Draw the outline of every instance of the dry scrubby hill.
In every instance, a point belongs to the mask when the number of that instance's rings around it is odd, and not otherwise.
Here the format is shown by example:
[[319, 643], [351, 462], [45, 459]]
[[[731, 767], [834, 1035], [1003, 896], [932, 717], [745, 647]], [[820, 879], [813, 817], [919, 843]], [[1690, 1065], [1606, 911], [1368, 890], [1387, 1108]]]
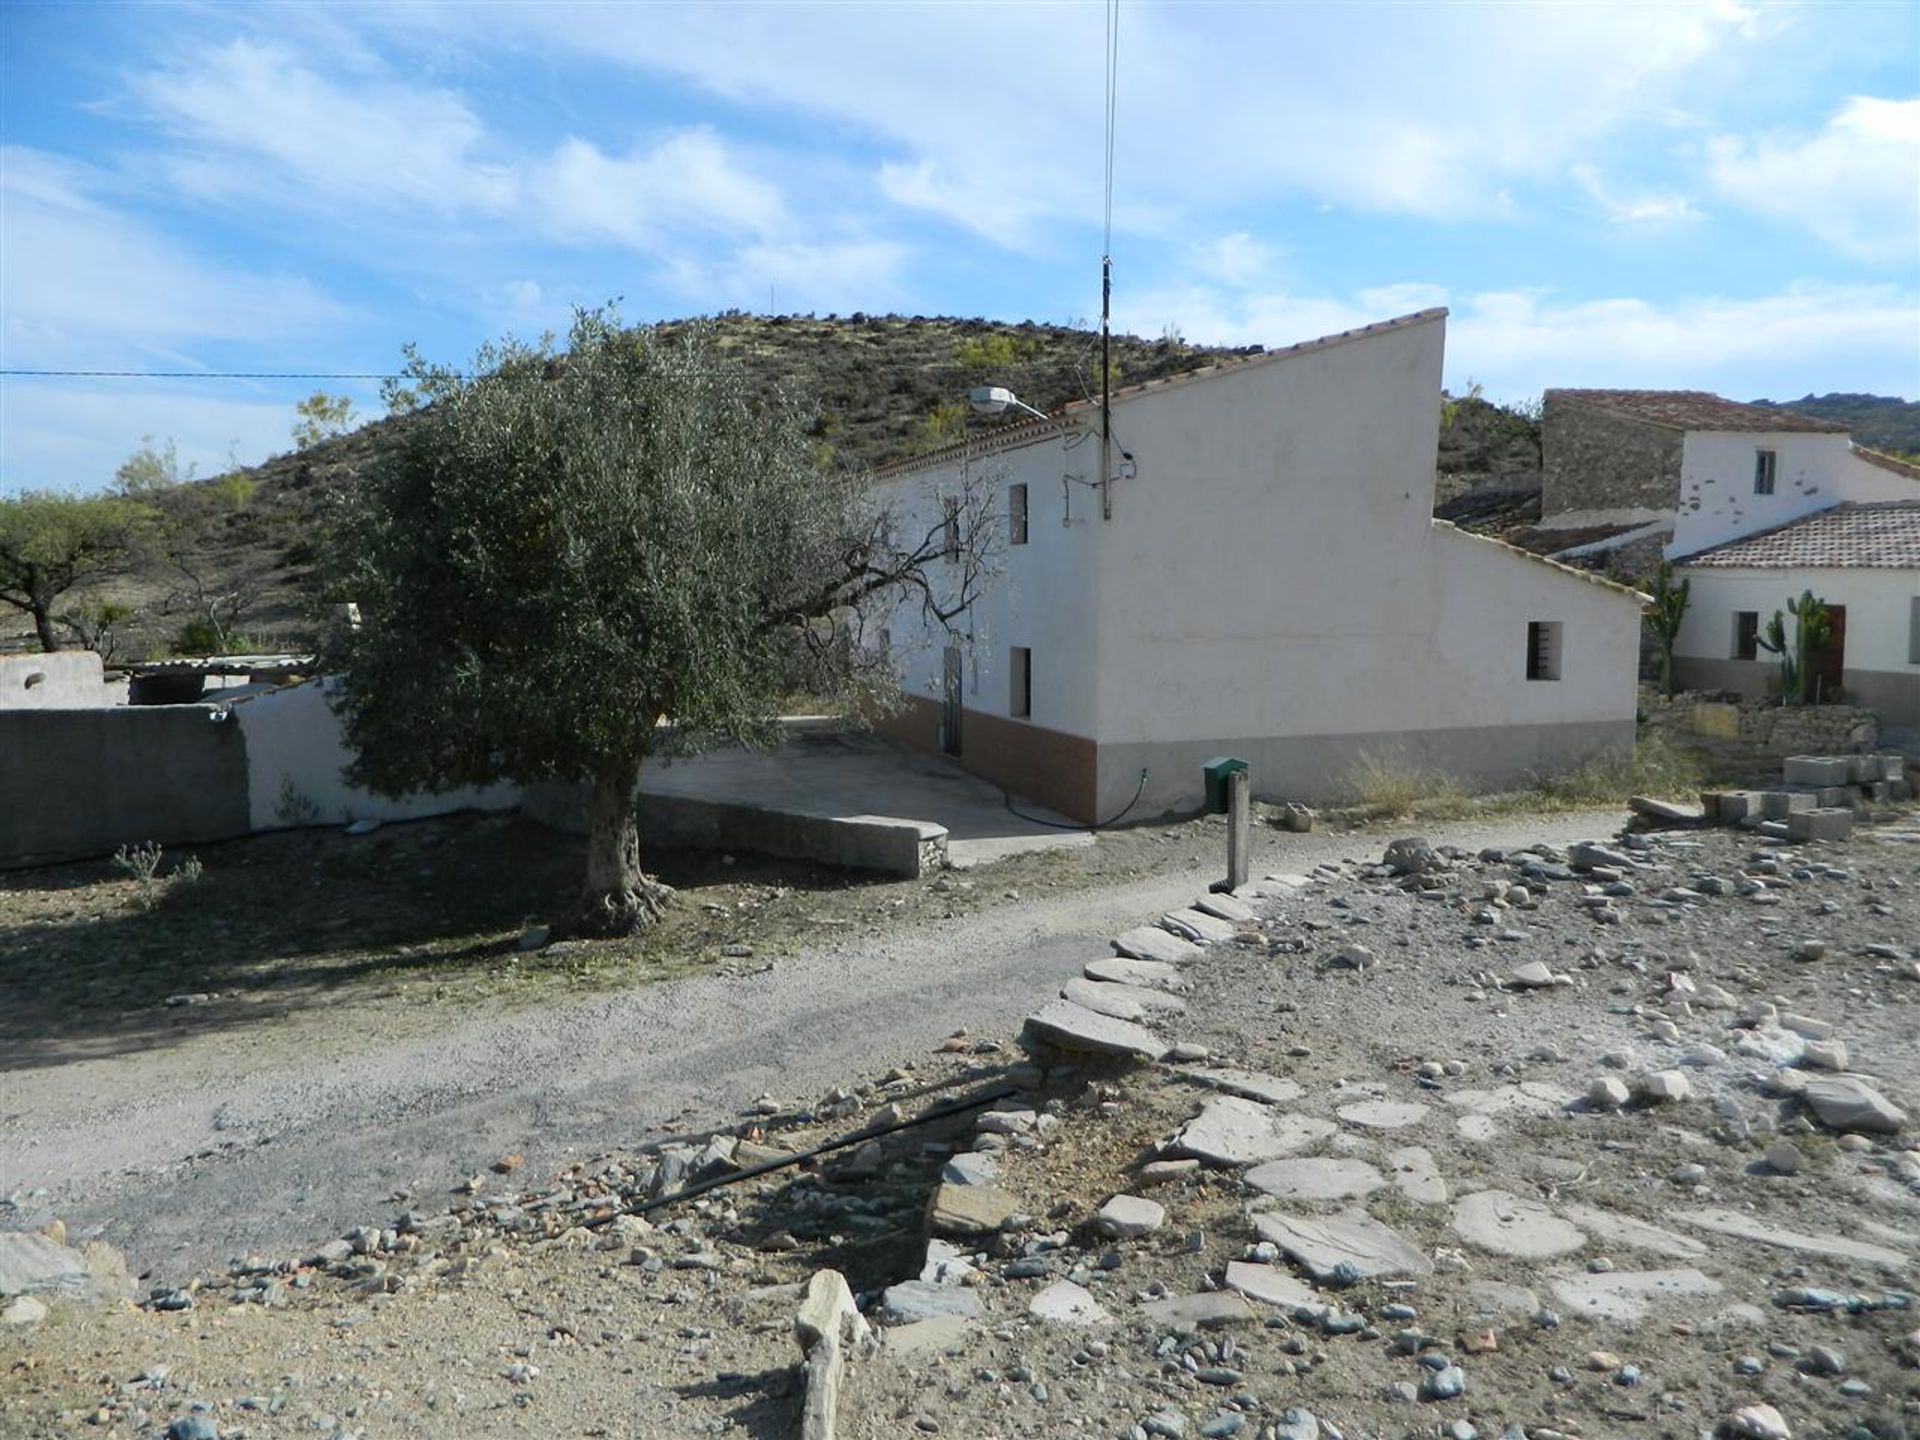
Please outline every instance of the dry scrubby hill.
[[[718, 345], [769, 387], [786, 387], [816, 403], [811, 437], [821, 464], [858, 471], [960, 438], [968, 422], [966, 393], [986, 382], [1010, 386], [1027, 402], [1047, 410], [1098, 394], [1099, 338], [1086, 327], [855, 313], [848, 317], [762, 316], [734, 312], [711, 319]], [[349, 434], [240, 472], [255, 484], [251, 501], [237, 507], [220, 499], [219, 479], [194, 482], [157, 497], [163, 509], [202, 520], [191, 564], [212, 587], [253, 596], [240, 627], [260, 649], [303, 648], [315, 634], [314, 560], [326, 498], [360, 477], [406, 419], [377, 420]], [[1537, 486], [1539, 432], [1526, 417], [1468, 398], [1441, 436], [1442, 497], [1487, 484]], [[104, 592], [140, 608], [124, 629], [119, 658], [166, 654], [186, 617], [178, 571], [154, 562], [115, 580]], [[1112, 339], [1115, 386], [1164, 377], [1260, 350], [1192, 346], [1171, 335], [1155, 341], [1127, 335]], [[22, 643], [9, 616], [2, 646]], [[679, 321], [658, 327], [671, 335], [693, 322]]]

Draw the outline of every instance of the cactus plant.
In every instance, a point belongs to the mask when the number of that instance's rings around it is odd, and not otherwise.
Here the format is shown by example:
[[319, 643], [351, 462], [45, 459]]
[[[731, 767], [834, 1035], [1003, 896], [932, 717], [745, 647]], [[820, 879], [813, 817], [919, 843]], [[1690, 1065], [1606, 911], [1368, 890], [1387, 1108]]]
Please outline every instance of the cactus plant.
[[1690, 580], [1683, 578], [1676, 587], [1672, 583], [1672, 565], [1663, 558], [1658, 565], [1652, 593], [1653, 603], [1647, 613], [1646, 620], [1659, 645], [1661, 665], [1660, 675], [1663, 692], [1670, 698], [1675, 694], [1674, 647], [1690, 600]]

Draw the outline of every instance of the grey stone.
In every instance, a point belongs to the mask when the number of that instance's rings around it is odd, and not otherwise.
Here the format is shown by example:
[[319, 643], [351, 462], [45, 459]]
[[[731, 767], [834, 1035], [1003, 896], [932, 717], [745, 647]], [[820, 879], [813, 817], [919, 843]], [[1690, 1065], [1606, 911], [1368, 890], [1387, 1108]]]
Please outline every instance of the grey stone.
[[1007, 1219], [1018, 1211], [1018, 1203], [1014, 1197], [994, 1186], [943, 1183], [935, 1189], [929, 1203], [929, 1226], [936, 1233], [966, 1235], [989, 1234], [1000, 1229]]
[[1455, 1365], [1445, 1365], [1431, 1371], [1422, 1379], [1418, 1392], [1420, 1400], [1431, 1402], [1456, 1398], [1466, 1392], [1467, 1384], [1465, 1372]]
[[1802, 1253], [1855, 1261], [1878, 1266], [1898, 1272], [1909, 1271], [1915, 1263], [1914, 1256], [1885, 1247], [1836, 1235], [1798, 1232], [1776, 1226], [1752, 1216], [1725, 1208], [1674, 1212], [1672, 1219], [1694, 1228]]
[[1621, 1213], [1573, 1201], [1560, 1201], [1559, 1212], [1568, 1220], [1606, 1243], [1659, 1254], [1678, 1259], [1700, 1259], [1707, 1255], [1708, 1247], [1691, 1238]]
[[1138, 960], [1121, 957], [1109, 957], [1086, 962], [1082, 972], [1088, 980], [1164, 990], [1184, 989], [1188, 984], [1177, 967], [1163, 962]]
[[1237, 927], [1232, 923], [1191, 908], [1187, 908], [1172, 912], [1162, 917], [1161, 925], [1178, 936], [1200, 943], [1221, 943], [1232, 940], [1237, 933]]
[[1392, 1150], [1387, 1157], [1394, 1183], [1405, 1197], [1415, 1204], [1428, 1205], [1446, 1203], [1448, 1190], [1431, 1153], [1423, 1147], [1411, 1146]]
[[1142, 1313], [1155, 1324], [1184, 1329], [1212, 1328], [1253, 1323], [1259, 1318], [1239, 1293], [1230, 1290], [1197, 1293], [1152, 1301], [1142, 1307]]
[[1224, 1067], [1190, 1070], [1186, 1077], [1228, 1093], [1270, 1104], [1285, 1104], [1301, 1098], [1304, 1093], [1303, 1087], [1291, 1080], [1262, 1073]]
[[1085, 1288], [1069, 1280], [1058, 1280], [1035, 1295], [1029, 1303], [1029, 1313], [1039, 1319], [1057, 1323], [1080, 1325], [1091, 1325], [1111, 1322], [1113, 1317]]
[[1283, 1157], [1303, 1149], [1332, 1133], [1337, 1128], [1331, 1121], [1282, 1113], [1241, 1097], [1228, 1095], [1209, 1100], [1195, 1117], [1184, 1125], [1172, 1141], [1173, 1152], [1224, 1166], [1246, 1165]]
[[1348, 1123], [1371, 1129], [1400, 1129], [1417, 1124], [1428, 1115], [1429, 1107], [1416, 1103], [1371, 1100], [1357, 1102], [1337, 1108], [1336, 1114]]
[[1193, 908], [1235, 925], [1251, 924], [1258, 918], [1251, 907], [1231, 895], [1220, 893], [1210, 893], [1195, 899]]
[[1382, 863], [1396, 874], [1423, 874], [1440, 866], [1442, 862], [1429, 841], [1422, 837], [1413, 836], [1396, 839], [1385, 848]]
[[19, 1326], [36, 1324], [46, 1319], [49, 1313], [48, 1307], [34, 1296], [22, 1294], [12, 1298], [4, 1307], [0, 1307], [0, 1324]]
[[1453, 1206], [1452, 1219], [1453, 1229], [1469, 1242], [1493, 1253], [1536, 1260], [1566, 1253], [1585, 1245], [1585, 1235], [1539, 1202], [1499, 1190], [1486, 1190], [1464, 1196]]
[[1225, 1281], [1228, 1287], [1250, 1298], [1286, 1311], [1305, 1310], [1316, 1316], [1326, 1314], [1331, 1307], [1313, 1288], [1286, 1271], [1270, 1265], [1231, 1260], [1226, 1266]]
[[1143, 926], [1125, 932], [1111, 942], [1116, 952], [1124, 957], [1172, 964], [1194, 962], [1204, 953], [1202, 947], [1156, 926]]
[[1137, 1238], [1157, 1231], [1165, 1222], [1165, 1210], [1159, 1203], [1140, 1197], [1121, 1194], [1110, 1198], [1095, 1215], [1095, 1226], [1100, 1232], [1112, 1238]]
[[915, 1280], [902, 1282], [886, 1288], [882, 1293], [881, 1310], [884, 1318], [895, 1324], [910, 1324], [942, 1317], [973, 1317], [981, 1313], [978, 1297], [972, 1289]]
[[1785, 758], [1782, 765], [1783, 779], [1787, 785], [1829, 786], [1844, 785], [1850, 783], [1852, 766], [1847, 756], [1832, 757], [1805, 755], [1793, 755]]
[[[178, 1417], [170, 1423], [165, 1433], [165, 1440], [219, 1440], [219, 1430], [209, 1418], [195, 1414]], [[376, 827], [380, 823], [376, 821], [370, 823]], [[370, 822], [356, 822], [356, 824], [366, 824]], [[353, 833], [350, 826], [349, 833]]]
[[1906, 1114], [1865, 1082], [1849, 1074], [1809, 1078], [1803, 1093], [1806, 1102], [1823, 1124], [1835, 1130], [1879, 1133], [1898, 1133], [1906, 1123]]
[[1138, 1055], [1155, 1060], [1163, 1059], [1167, 1052], [1167, 1044], [1149, 1031], [1137, 1025], [1101, 1015], [1066, 1001], [1054, 1001], [1027, 1019], [1026, 1028], [1040, 1041], [1067, 1051], [1121, 1055]]
[[1522, 963], [1512, 967], [1505, 983], [1510, 987], [1523, 989], [1542, 988], [1551, 988], [1556, 982], [1554, 974], [1544, 962], [1536, 960]]
[[1635, 1089], [1642, 1098], [1654, 1103], [1677, 1103], [1685, 1100], [1691, 1095], [1691, 1085], [1686, 1075], [1679, 1070], [1667, 1069], [1643, 1073], [1636, 1082]]
[[982, 1152], [963, 1152], [949, 1157], [942, 1169], [942, 1180], [948, 1183], [967, 1186], [991, 1186], [999, 1179], [1000, 1163], [993, 1155]]
[[1303, 1201], [1323, 1201], [1364, 1197], [1388, 1182], [1372, 1165], [1358, 1159], [1309, 1157], [1269, 1161], [1246, 1172], [1242, 1178], [1249, 1187], [1279, 1199]]
[[1718, 1293], [1722, 1286], [1695, 1268], [1650, 1271], [1615, 1271], [1607, 1273], [1563, 1276], [1549, 1281], [1553, 1294], [1574, 1312], [1591, 1318], [1632, 1324], [1645, 1317], [1656, 1301], [1690, 1298]]
[[44, 1235], [24, 1232], [0, 1232], [0, 1298], [39, 1293], [78, 1296], [86, 1294], [90, 1274], [83, 1254]]
[[1377, 1278], [1418, 1277], [1432, 1273], [1431, 1261], [1403, 1237], [1363, 1211], [1356, 1210], [1328, 1220], [1265, 1211], [1253, 1217], [1256, 1232], [1292, 1257], [1311, 1278], [1322, 1283]]
[[1185, 1002], [1166, 992], [1129, 984], [1101, 982], [1075, 977], [1063, 987], [1062, 998], [1112, 1018], [1136, 1022], [1158, 1015], [1175, 1015], [1185, 1012]]

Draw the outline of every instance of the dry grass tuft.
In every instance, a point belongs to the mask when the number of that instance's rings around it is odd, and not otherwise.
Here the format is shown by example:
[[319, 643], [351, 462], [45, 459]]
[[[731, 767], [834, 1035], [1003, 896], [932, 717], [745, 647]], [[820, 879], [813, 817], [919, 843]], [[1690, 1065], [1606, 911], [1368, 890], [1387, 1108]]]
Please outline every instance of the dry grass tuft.
[[1433, 806], [1446, 807], [1464, 800], [1465, 794], [1456, 778], [1434, 768], [1418, 766], [1399, 753], [1378, 754], [1364, 751], [1348, 776], [1345, 789], [1354, 798], [1354, 807], [1369, 819], [1401, 818]]

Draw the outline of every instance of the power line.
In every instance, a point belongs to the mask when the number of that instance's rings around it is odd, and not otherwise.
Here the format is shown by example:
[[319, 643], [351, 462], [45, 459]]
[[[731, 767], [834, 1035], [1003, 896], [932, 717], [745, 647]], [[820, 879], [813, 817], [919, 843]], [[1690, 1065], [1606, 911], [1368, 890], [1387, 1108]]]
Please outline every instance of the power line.
[[187, 380], [268, 379], [320, 380], [325, 379], [394, 380], [406, 378], [403, 374], [375, 372], [169, 372], [125, 370], [46, 369], [0, 368], [0, 376], [33, 377], [177, 379]]

